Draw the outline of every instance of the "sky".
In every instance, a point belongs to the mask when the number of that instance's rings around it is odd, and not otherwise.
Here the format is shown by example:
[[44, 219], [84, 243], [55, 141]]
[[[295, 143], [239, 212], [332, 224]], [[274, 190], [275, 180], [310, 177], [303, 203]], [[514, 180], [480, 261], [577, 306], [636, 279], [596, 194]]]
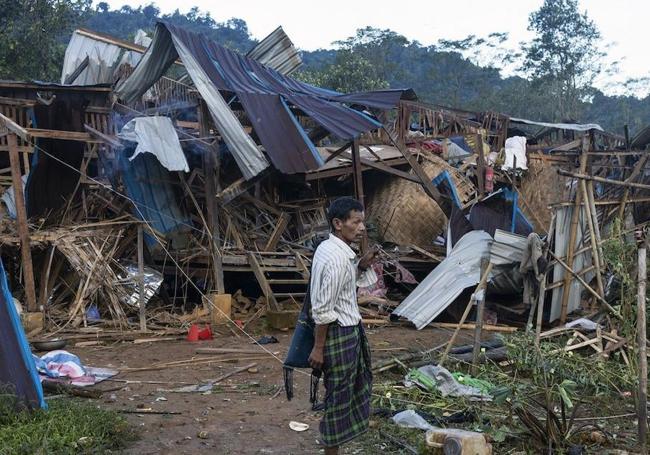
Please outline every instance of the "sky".
[[[184, 13], [194, 6], [210, 14], [218, 23], [234, 17], [245, 20], [253, 37], [260, 40], [281, 24], [298, 49], [310, 50], [332, 47], [332, 42], [350, 37], [359, 28], [370, 26], [390, 29], [424, 45], [434, 44], [440, 39], [460, 39], [472, 34], [482, 37], [493, 32], [509, 32], [511, 46], [533, 37], [527, 30], [529, 14], [540, 7], [544, 0], [410, 0], [403, 3], [393, 0], [327, 0], [323, 1], [257, 0], [222, 1], [206, 0], [191, 0], [181, 3], [176, 0], [153, 0], [164, 14], [178, 9]], [[619, 61], [619, 74], [614, 78], [597, 80], [597, 86], [609, 93], [620, 93], [621, 87], [616, 83], [631, 78], [650, 76], [650, 61], [645, 44], [647, 40], [646, 23], [650, 13], [650, 2], [642, 0], [579, 0], [580, 10], [585, 10], [601, 31], [609, 62]], [[113, 9], [126, 5], [133, 7], [149, 4], [152, 0], [106, 0]]]

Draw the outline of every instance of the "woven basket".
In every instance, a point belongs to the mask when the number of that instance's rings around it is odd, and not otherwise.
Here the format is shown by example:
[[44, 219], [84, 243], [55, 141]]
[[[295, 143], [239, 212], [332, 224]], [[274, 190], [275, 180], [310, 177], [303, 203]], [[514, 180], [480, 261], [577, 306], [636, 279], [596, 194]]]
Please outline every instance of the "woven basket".
[[[373, 191], [369, 192], [366, 206], [369, 221], [376, 226], [379, 240], [400, 245], [415, 245], [423, 248], [431, 245], [438, 235], [442, 233], [446, 226], [447, 218], [435, 201], [428, 196], [419, 184], [396, 177], [387, 177], [373, 187]], [[434, 156], [430, 156], [421, 164], [426, 174], [432, 179], [445, 170], [450, 170], [453, 179], [459, 184], [460, 174], [443, 160]], [[463, 182], [462, 186], [467, 187], [467, 182]], [[462, 194], [469, 193], [466, 188]]]

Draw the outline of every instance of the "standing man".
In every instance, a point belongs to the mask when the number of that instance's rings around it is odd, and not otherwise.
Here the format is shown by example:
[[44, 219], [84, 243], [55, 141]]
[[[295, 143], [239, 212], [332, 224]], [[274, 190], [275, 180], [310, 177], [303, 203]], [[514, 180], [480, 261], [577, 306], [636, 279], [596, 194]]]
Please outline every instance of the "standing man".
[[310, 288], [312, 315], [315, 322], [315, 343], [309, 359], [312, 368], [323, 371], [325, 390], [325, 410], [320, 429], [326, 455], [338, 454], [338, 447], [368, 430], [372, 381], [369, 346], [361, 323], [361, 317], [357, 303], [357, 286], [368, 286], [375, 283], [378, 277], [370, 267], [377, 254], [376, 250], [370, 251], [359, 260], [350, 245], [361, 241], [365, 233], [364, 208], [360, 202], [350, 197], [343, 197], [334, 201], [327, 212], [331, 231], [329, 238], [320, 244], [313, 258], [311, 284]]

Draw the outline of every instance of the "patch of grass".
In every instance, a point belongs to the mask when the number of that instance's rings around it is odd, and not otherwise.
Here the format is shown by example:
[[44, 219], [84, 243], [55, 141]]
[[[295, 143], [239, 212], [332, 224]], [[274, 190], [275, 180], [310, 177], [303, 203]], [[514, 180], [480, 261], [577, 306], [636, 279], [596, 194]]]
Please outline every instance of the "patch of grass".
[[0, 398], [0, 454], [24, 455], [41, 454], [95, 454], [114, 453], [125, 447], [127, 443], [135, 439], [135, 434], [123, 417], [114, 412], [101, 409], [91, 403], [67, 398], [49, 401], [49, 410], [15, 411], [15, 400], [3, 394]]

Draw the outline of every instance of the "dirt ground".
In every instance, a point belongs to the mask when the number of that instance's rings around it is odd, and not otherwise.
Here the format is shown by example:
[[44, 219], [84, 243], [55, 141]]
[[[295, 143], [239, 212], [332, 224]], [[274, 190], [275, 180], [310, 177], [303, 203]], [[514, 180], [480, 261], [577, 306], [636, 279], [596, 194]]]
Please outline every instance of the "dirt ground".
[[[309, 376], [296, 372], [294, 379], [295, 398], [289, 403], [282, 388], [282, 367], [279, 360], [268, 355], [258, 360], [249, 358], [261, 356], [254, 354], [223, 354], [212, 356], [230, 359], [240, 357], [238, 362], [191, 365], [151, 371], [124, 371], [113, 381], [106, 381], [96, 386], [102, 390], [119, 389], [105, 393], [98, 403], [101, 407], [130, 412], [145, 408], [156, 411], [181, 413], [149, 415], [133, 413], [125, 414], [140, 438], [124, 452], [134, 454], [191, 454], [202, 453], [245, 454], [310, 454], [323, 453], [318, 441], [319, 413], [312, 412], [309, 401]], [[86, 365], [121, 369], [150, 367], [152, 364], [200, 357], [195, 352], [198, 347], [216, 347], [261, 350], [243, 335], [237, 337], [225, 329], [211, 341], [192, 343], [185, 341], [165, 341], [143, 344], [121, 343], [115, 345], [67, 349], [79, 356]], [[438, 329], [425, 329], [421, 331], [403, 327], [367, 328], [374, 362], [413, 350], [425, 350], [439, 345], [450, 337], [450, 331]], [[169, 390], [215, 378], [253, 362], [257, 363], [256, 370], [235, 374], [221, 383], [221, 387], [207, 394], [170, 392]], [[280, 343], [265, 346], [283, 360], [292, 332], [266, 331], [259, 329], [253, 336], [274, 335]], [[288, 427], [291, 420], [309, 424], [309, 430], [296, 433]], [[472, 339], [469, 332], [463, 330], [459, 343]], [[352, 443], [343, 453], [359, 453]]]

